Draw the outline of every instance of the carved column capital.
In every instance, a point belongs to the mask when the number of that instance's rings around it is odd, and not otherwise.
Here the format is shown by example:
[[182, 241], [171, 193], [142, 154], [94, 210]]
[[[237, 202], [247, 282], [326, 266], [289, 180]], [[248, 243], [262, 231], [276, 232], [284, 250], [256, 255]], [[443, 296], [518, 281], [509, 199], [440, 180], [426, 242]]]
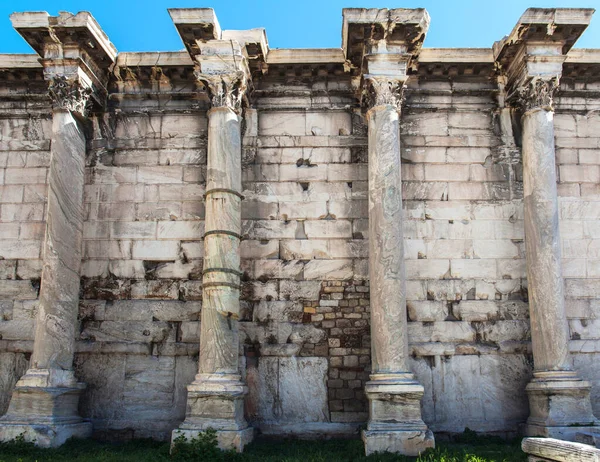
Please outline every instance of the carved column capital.
[[515, 90], [514, 97], [515, 104], [525, 112], [537, 109], [554, 110], [553, 104], [554, 96], [559, 86], [559, 76], [548, 78], [537, 76], [530, 79]]
[[84, 85], [77, 79], [69, 79], [64, 76], [56, 75], [49, 79], [49, 84], [48, 91], [55, 108], [65, 109], [79, 114], [86, 117], [91, 105], [92, 88]]
[[226, 107], [231, 109], [238, 114], [241, 112], [245, 93], [247, 89], [248, 85], [246, 74], [242, 71], [220, 74], [205, 74], [196, 69], [195, 74], [196, 78], [204, 85], [208, 92], [211, 101], [212, 107]]
[[367, 111], [377, 106], [391, 105], [400, 113], [401, 107], [404, 100], [404, 91], [406, 84], [404, 79], [397, 79], [386, 77], [380, 77], [370, 76], [365, 78], [362, 93], [363, 108]]

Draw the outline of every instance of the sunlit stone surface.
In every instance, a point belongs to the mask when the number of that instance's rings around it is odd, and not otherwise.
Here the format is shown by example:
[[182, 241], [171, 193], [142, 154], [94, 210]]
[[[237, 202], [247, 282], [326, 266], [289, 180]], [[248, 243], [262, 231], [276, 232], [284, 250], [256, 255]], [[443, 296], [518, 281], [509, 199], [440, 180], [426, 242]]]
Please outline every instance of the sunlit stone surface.
[[16, 30], [32, 46], [32, 53], [0, 56], [0, 441], [21, 435], [41, 446], [58, 446], [71, 436], [111, 440], [192, 438], [208, 428], [216, 428], [220, 448], [242, 451], [255, 435], [308, 438], [363, 437], [367, 454], [385, 451], [414, 455], [467, 428], [486, 434], [548, 436], [596, 444], [600, 409], [600, 111], [600, 51], [573, 48], [591, 20], [592, 9], [527, 9], [510, 35], [487, 48], [423, 48], [430, 17], [424, 9], [344, 9], [340, 49], [270, 49], [265, 29], [223, 30], [211, 8], [184, 8], [168, 10], [183, 44], [179, 52], [118, 52], [89, 13], [17, 13], [10, 17]]
[[[590, 398], [591, 384], [579, 378], [572, 365], [569, 348], [569, 329], [565, 302], [559, 221], [559, 209], [555, 158], [554, 98], [561, 76], [565, 50], [573, 44], [564, 42], [561, 33], [545, 35], [536, 41], [536, 28], [548, 23], [549, 17], [540, 11], [529, 10], [520, 18], [520, 23], [510, 36], [497, 43], [494, 50], [506, 67], [510, 92], [521, 112], [522, 136], [524, 225], [531, 332], [534, 365], [533, 379], [526, 388], [529, 399], [530, 414], [525, 431], [528, 436], [542, 436], [574, 440], [579, 427], [593, 427], [599, 423], [593, 413]], [[587, 10], [572, 10], [569, 21], [584, 27], [589, 23], [591, 12]], [[520, 59], [508, 57], [517, 50], [524, 52]], [[523, 35], [523, 30], [531, 30], [531, 36]], [[560, 21], [560, 16], [556, 12], [554, 19]]]
[[[89, 107], [98, 95], [100, 81], [103, 77], [102, 63], [94, 63], [94, 58], [103, 59], [107, 66], [117, 53], [107, 40], [106, 49], [89, 55], [79, 45], [70, 43], [70, 35], [75, 28], [81, 31], [82, 36], [100, 43], [106, 38], [102, 32], [95, 29], [96, 23], [87, 12], [74, 16], [64, 13], [51, 20], [47, 15], [36, 13], [15, 13], [11, 18], [15, 27], [27, 38], [31, 28], [52, 24], [57, 27], [50, 42], [38, 43], [44, 56], [44, 76], [48, 83], [48, 93], [53, 104], [44, 235], [42, 253], [42, 271], [33, 348], [28, 371], [17, 381], [6, 414], [0, 420], [0, 441], [8, 441], [22, 434], [25, 440], [47, 447], [59, 446], [72, 437], [86, 438], [92, 435], [92, 424], [79, 416], [78, 403], [85, 384], [77, 381], [73, 368], [78, 321], [84, 218], [84, 195], [86, 146], [85, 125]], [[90, 67], [94, 67], [94, 76], [86, 65], [82, 68], [77, 60], [84, 53]], [[49, 29], [37, 35], [42, 37], [51, 35]]]

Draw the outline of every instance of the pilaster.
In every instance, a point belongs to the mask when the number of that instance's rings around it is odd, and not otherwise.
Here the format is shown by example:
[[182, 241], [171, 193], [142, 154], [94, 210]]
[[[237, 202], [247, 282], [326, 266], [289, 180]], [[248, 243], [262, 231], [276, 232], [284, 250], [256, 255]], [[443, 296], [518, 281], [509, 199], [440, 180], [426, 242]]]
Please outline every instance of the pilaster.
[[[59, 446], [71, 437], [87, 437], [91, 435], [91, 423], [82, 419], [78, 413], [78, 400], [86, 385], [77, 381], [73, 369], [73, 362], [79, 300], [80, 272], [82, 253], [84, 167], [85, 162], [86, 142], [82, 122], [92, 104], [103, 102], [105, 88], [102, 82], [109, 64], [115, 60], [116, 52], [89, 13], [80, 13], [74, 16], [66, 12], [54, 18], [45, 13], [14, 13], [11, 18], [14, 26], [40, 55], [53, 107], [51, 150], [51, 159], [48, 180], [48, 194], [42, 275], [33, 351], [29, 369], [17, 383], [12, 395], [7, 414], [0, 419], [0, 440], [10, 440], [21, 434], [28, 440], [45, 447]], [[107, 45], [98, 53], [100, 43]]]
[[354, 69], [362, 107], [365, 111], [368, 124], [369, 202], [369, 262], [371, 322], [371, 376], [365, 387], [365, 393], [369, 401], [369, 419], [367, 428], [362, 435], [367, 455], [377, 452], [392, 452], [415, 456], [435, 445], [433, 435], [421, 418], [421, 400], [425, 391], [411, 372], [409, 365], [403, 237], [403, 225], [400, 135], [399, 123], [404, 91], [410, 68], [416, 66], [416, 60], [429, 23], [429, 16], [425, 10], [380, 10], [346, 9], [344, 13], [344, 47], [347, 59]]
[[569, 350], [569, 337], [562, 272], [554, 136], [554, 95], [558, 89], [566, 54], [589, 23], [593, 9], [527, 9], [510, 36], [494, 45], [494, 53], [507, 82], [507, 102], [521, 110], [524, 199], [524, 221], [532, 347], [534, 359], [534, 377], [526, 388], [529, 399], [530, 413], [525, 429], [526, 436], [542, 436], [573, 440], [581, 427], [598, 425], [592, 411], [590, 397], [591, 384], [579, 378], [572, 365]]

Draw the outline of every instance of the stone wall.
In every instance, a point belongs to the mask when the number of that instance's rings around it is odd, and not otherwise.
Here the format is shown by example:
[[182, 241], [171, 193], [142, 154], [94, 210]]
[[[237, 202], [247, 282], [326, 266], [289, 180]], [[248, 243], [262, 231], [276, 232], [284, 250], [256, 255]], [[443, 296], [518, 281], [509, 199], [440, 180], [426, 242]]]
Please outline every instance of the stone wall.
[[[51, 117], [44, 111], [36, 110], [35, 105], [21, 101], [8, 105], [3, 103], [3, 116], [0, 122], [0, 253], [0, 374], [0, 413], [6, 412], [13, 386], [27, 368], [32, 346], [35, 317], [36, 303], [39, 293], [42, 263], [41, 254], [45, 222], [46, 183], [50, 157], [49, 153]], [[21, 86], [22, 95], [16, 99], [24, 99], [28, 89]], [[3, 96], [10, 92], [8, 88], [2, 91]]]
[[[249, 392], [244, 406], [249, 423], [268, 434], [331, 435], [356, 433], [369, 416], [363, 387], [369, 378], [371, 355], [369, 316], [367, 132], [351, 80], [340, 61], [323, 65], [273, 64], [256, 84], [249, 109], [245, 109], [243, 129], [242, 283], [239, 354]], [[207, 105], [197, 97], [192, 63], [134, 65], [136, 54], [128, 54], [111, 75], [107, 110], [93, 112], [87, 127], [84, 244], [75, 368], [77, 377], [88, 385], [79, 405], [81, 415], [92, 420], [96, 436], [105, 438], [166, 437], [186, 416], [186, 387], [198, 372], [207, 144]], [[401, 122], [406, 284], [411, 367], [425, 390], [422, 406], [423, 418], [432, 431], [454, 433], [468, 429], [513, 436], [529, 414], [525, 387], [533, 375], [524, 244], [522, 167], [518, 116], [500, 105], [498, 78], [489, 59], [465, 74], [448, 64], [422, 65], [409, 81]], [[40, 282], [51, 116], [46, 93], [21, 81], [0, 94], [0, 414], [5, 413], [15, 381], [25, 372], [32, 349], [36, 304]], [[563, 262], [572, 351], [576, 368], [592, 385], [592, 406], [600, 416], [600, 141], [600, 77], [573, 77], [561, 84], [555, 120]], [[41, 67], [31, 73], [41, 81]]]
[[[600, 245], [600, 234], [598, 227], [600, 200], [600, 116], [593, 101], [584, 96], [600, 89], [599, 81], [579, 82], [574, 79], [563, 83], [564, 92], [560, 98], [555, 122], [556, 130], [556, 161], [559, 175], [560, 221], [563, 244], [563, 267], [567, 313], [571, 339], [570, 344], [575, 366], [584, 378], [598, 385], [600, 378], [600, 372], [596, 366], [600, 358], [600, 307], [598, 300], [600, 281]], [[592, 404], [596, 414], [600, 414], [600, 388], [592, 386]]]
[[84, 249], [85, 261], [83, 265], [80, 346], [76, 366], [80, 378], [88, 384], [89, 390], [83, 397], [82, 413], [92, 418], [97, 432], [120, 430], [135, 437], [148, 436], [164, 438], [185, 416], [186, 386], [192, 381], [197, 369], [201, 292], [204, 216], [203, 195], [205, 190], [207, 121], [204, 113], [165, 113], [153, 108], [144, 112], [128, 111], [98, 120], [87, 162], [85, 198], [87, 217], [84, 229]]

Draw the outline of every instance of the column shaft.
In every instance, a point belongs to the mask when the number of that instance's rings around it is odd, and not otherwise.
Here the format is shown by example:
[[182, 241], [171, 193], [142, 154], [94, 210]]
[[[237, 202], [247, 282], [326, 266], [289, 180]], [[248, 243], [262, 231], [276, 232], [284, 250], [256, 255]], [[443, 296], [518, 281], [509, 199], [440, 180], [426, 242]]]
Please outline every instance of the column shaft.
[[372, 367], [371, 379], [365, 386], [365, 393], [369, 401], [369, 418], [367, 429], [362, 433], [366, 455], [386, 451], [415, 456], [435, 445], [433, 435], [421, 418], [421, 400], [425, 390], [415, 379], [409, 368], [405, 286], [405, 268], [403, 246], [403, 224], [399, 109], [400, 94], [404, 82], [382, 80], [371, 82], [376, 98], [384, 96], [391, 104], [377, 102], [367, 113], [368, 126], [369, 198], [369, 255]]
[[244, 417], [244, 397], [247, 393], [247, 388], [242, 381], [239, 369], [239, 338], [238, 323], [240, 308], [240, 273], [241, 193], [241, 119], [231, 107], [224, 105], [209, 109], [205, 228], [204, 246], [203, 303], [201, 317], [199, 372], [194, 381], [188, 388], [188, 408], [185, 421], [173, 433], [173, 440], [182, 435], [188, 438], [197, 437], [198, 433], [213, 427], [217, 432], [218, 445], [223, 449], [234, 449], [240, 452], [253, 439], [253, 429], [249, 427]]
[[525, 241], [526, 249], [531, 331], [535, 372], [572, 370], [569, 354], [569, 339], [564, 296], [561, 259], [561, 244], [559, 227], [554, 138], [553, 112], [539, 108], [525, 113], [522, 119], [523, 129], [523, 168]]
[[[55, 109], [53, 113], [53, 132], [51, 146], [51, 160], [48, 184], [48, 196], [45, 237], [43, 252], [43, 267], [33, 353], [31, 360], [31, 368], [53, 370], [52, 386], [64, 386], [73, 385], [72, 370], [79, 297], [80, 271], [82, 251], [84, 167], [85, 161], [85, 137], [75, 118], [68, 110]], [[66, 373], [66, 377], [59, 377], [62, 370]], [[63, 383], [66, 378], [70, 383]]]
[[372, 374], [404, 373], [409, 371], [405, 287], [405, 270], [403, 246], [403, 220], [401, 182], [401, 167], [399, 117], [396, 108], [390, 105], [373, 107], [368, 113], [369, 211], [369, 259], [372, 350]]
[[82, 249], [84, 173], [86, 142], [84, 133], [71, 112], [66, 109], [58, 108], [53, 110], [51, 157], [48, 182], [48, 195], [42, 276], [33, 351], [29, 370], [17, 383], [6, 415], [0, 419], [0, 441], [10, 440], [22, 434], [26, 440], [44, 447], [60, 446], [71, 437], [91, 437], [92, 428], [91, 423], [82, 419], [78, 413], [79, 396], [86, 385], [77, 382], [73, 370], [74, 349], [77, 323]]
[[524, 218], [530, 319], [534, 365], [534, 377], [526, 388], [529, 400], [530, 413], [525, 430], [527, 436], [541, 436], [573, 440], [582, 427], [592, 427], [598, 423], [592, 411], [590, 397], [591, 383], [579, 379], [572, 366], [569, 350], [569, 334], [566, 314], [561, 259], [561, 243], [559, 227], [557, 184], [555, 160], [554, 125], [551, 99], [555, 82], [535, 78], [528, 88], [525, 110], [522, 120], [523, 181], [524, 185]]
[[204, 252], [203, 301], [201, 320], [201, 339], [199, 373], [204, 374], [239, 374], [238, 356], [239, 344], [238, 323], [240, 303], [240, 253], [239, 249], [241, 226], [241, 143], [240, 118], [232, 109], [220, 107], [209, 110], [208, 147]]

